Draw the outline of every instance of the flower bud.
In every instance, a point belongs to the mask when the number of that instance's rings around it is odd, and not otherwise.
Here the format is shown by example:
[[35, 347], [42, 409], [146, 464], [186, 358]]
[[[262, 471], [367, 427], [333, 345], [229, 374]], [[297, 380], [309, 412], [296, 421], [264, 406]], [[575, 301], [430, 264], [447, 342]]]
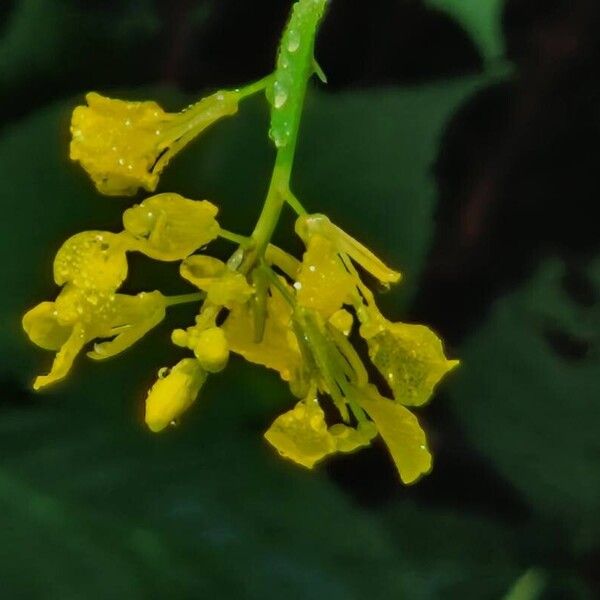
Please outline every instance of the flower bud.
[[146, 401], [145, 421], [148, 427], [154, 432], [160, 432], [174, 421], [193, 404], [196, 399], [200, 389], [206, 380], [207, 374], [196, 359], [187, 358], [182, 360], [164, 377], [160, 376], [149, 392]]

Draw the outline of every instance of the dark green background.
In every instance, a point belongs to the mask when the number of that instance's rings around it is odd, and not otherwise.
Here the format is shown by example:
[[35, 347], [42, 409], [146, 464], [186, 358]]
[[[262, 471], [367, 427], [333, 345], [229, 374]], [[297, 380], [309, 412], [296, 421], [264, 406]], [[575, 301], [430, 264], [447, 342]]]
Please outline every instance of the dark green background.
[[[280, 460], [261, 438], [272, 419], [291, 404], [290, 394], [276, 375], [234, 359], [224, 374], [210, 378], [199, 402], [177, 428], [155, 437], [142, 425], [143, 399], [159, 368], [183, 355], [169, 343], [169, 330], [194, 318], [190, 307], [174, 308], [164, 324], [120, 358], [99, 365], [81, 357], [68, 380], [39, 395], [28, 390], [34, 375], [47, 369], [51, 357], [28, 344], [19, 326], [24, 310], [57, 294], [51, 275], [52, 257], [65, 238], [84, 229], [119, 229], [121, 212], [133, 201], [98, 196], [80, 168], [67, 160], [69, 114], [88, 89], [138, 99], [155, 98], [174, 111], [209, 91], [250, 81], [269, 72], [288, 1], [6, 0], [0, 4], [0, 202], [2, 206], [0, 332], [0, 579], [3, 599], [220, 598], [377, 599], [502, 598], [521, 575], [533, 567], [544, 582], [540, 598], [592, 599], [598, 583], [596, 568], [600, 551], [599, 266], [597, 224], [590, 209], [598, 194], [596, 148], [600, 137], [599, 10], [595, 2], [402, 0], [367, 3], [333, 0], [319, 40], [318, 57], [331, 83], [308, 94], [293, 188], [309, 209], [325, 213], [406, 274], [402, 287], [380, 298], [389, 317], [431, 324], [447, 342], [448, 354], [463, 361], [420, 414], [436, 456], [435, 472], [412, 488], [401, 487], [383, 446], [333, 460], [309, 473]], [[272, 165], [266, 104], [258, 99], [245, 102], [238, 118], [219, 124], [171, 164], [158, 188], [217, 203], [224, 227], [247, 233], [257, 216]], [[131, 256], [127, 293], [156, 288], [171, 294], [189, 290], [173, 265], [153, 265], [141, 256]], [[277, 236], [281, 244], [300, 253], [287, 215]], [[225, 256], [227, 244], [217, 243], [214, 251]]]

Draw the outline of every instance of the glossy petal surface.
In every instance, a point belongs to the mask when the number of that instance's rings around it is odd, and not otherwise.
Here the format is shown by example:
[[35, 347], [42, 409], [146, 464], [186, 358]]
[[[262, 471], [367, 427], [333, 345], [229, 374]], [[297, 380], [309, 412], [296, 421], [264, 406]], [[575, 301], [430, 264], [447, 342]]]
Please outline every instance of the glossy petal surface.
[[[444, 375], [459, 364], [457, 360], [446, 360], [441, 341], [428, 327], [398, 322], [394, 323], [386, 321], [382, 324], [379, 332], [367, 338], [371, 360], [385, 378], [397, 402], [409, 406], [420, 406], [429, 400], [437, 384]], [[361, 328], [361, 333], [369, 334], [368, 328]]]
[[408, 484], [413, 483], [421, 476], [429, 472], [432, 467], [432, 458], [427, 446], [425, 434], [420, 426], [416, 417], [406, 408], [386, 398], [381, 397], [373, 388], [369, 388], [359, 398], [360, 404], [374, 422], [392, 457], [403, 483]]
[[324, 413], [317, 401], [308, 399], [300, 402], [291, 410], [279, 416], [265, 433], [265, 437], [270, 444], [274, 446], [281, 455], [307, 468], [313, 468], [316, 463], [328, 455], [336, 451], [336, 444], [326, 425]]
[[137, 241], [135, 249], [157, 260], [171, 261], [184, 259], [196, 250], [215, 239], [219, 233], [219, 227], [216, 218], [218, 208], [208, 201], [197, 201], [188, 199], [172, 192], [153, 196], [126, 210], [123, 216], [124, 227]]

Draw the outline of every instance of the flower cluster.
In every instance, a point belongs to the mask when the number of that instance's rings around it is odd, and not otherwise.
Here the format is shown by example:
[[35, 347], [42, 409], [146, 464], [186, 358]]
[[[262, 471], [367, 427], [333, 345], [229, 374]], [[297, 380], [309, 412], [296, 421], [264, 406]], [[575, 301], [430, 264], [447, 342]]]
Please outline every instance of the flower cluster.
[[[353, 452], [380, 436], [388, 448], [403, 483], [411, 483], [430, 470], [432, 461], [424, 432], [411, 408], [427, 403], [440, 379], [458, 363], [445, 357], [440, 339], [426, 326], [388, 321], [380, 312], [368, 282], [386, 286], [399, 282], [401, 276], [323, 214], [308, 214], [288, 187], [302, 102], [307, 81], [316, 67], [312, 53], [316, 26], [324, 8], [324, 0], [298, 0], [286, 33], [275, 74], [241, 90], [215, 93], [177, 114], [168, 114], [155, 102], [126, 102], [88, 93], [86, 106], [76, 107], [72, 119], [71, 158], [81, 163], [100, 192], [109, 195], [131, 195], [141, 188], [154, 192], [161, 172], [169, 160], [212, 123], [237, 111], [240, 99], [258, 91], [266, 91], [273, 110], [271, 135], [284, 122], [286, 134], [278, 137], [275, 169], [265, 205], [253, 233], [247, 237], [226, 231], [217, 223], [217, 209], [211, 202], [191, 200], [169, 192], [149, 197], [124, 211], [122, 232], [88, 231], [69, 238], [59, 250], [54, 261], [54, 280], [62, 288], [55, 301], [41, 303], [25, 314], [22, 327], [37, 346], [57, 352], [50, 372], [35, 379], [36, 390], [65, 378], [77, 355], [93, 341], [87, 356], [100, 361], [128, 348], [159, 323], [170, 305], [194, 301], [199, 307], [194, 324], [172, 331], [172, 343], [188, 352], [173, 368], [163, 368], [147, 396], [145, 418], [148, 428], [158, 433], [192, 407], [209, 375], [224, 370], [232, 353], [277, 372], [296, 398], [292, 407], [274, 420], [264, 437], [284, 457], [309, 468], [331, 454]], [[128, 274], [127, 253], [138, 252], [158, 261], [180, 261], [179, 273], [196, 290], [183, 296], [167, 297], [156, 290], [131, 296], [117, 292]], [[286, 203], [297, 211], [295, 231], [305, 247], [301, 261], [269, 242], [281, 210]], [[225, 261], [207, 254], [205, 247], [219, 236], [237, 244], [237, 250]], [[282, 81], [295, 96], [277, 97], [273, 90], [281, 91]], [[376, 381], [370, 381], [367, 356]]]

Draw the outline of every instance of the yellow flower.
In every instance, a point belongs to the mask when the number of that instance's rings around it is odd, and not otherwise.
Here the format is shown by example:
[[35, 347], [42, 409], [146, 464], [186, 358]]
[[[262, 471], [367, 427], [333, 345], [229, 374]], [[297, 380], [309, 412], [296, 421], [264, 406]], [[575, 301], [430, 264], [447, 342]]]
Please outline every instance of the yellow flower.
[[181, 276], [201, 290], [207, 292], [207, 301], [215, 305], [233, 309], [236, 305], [246, 303], [254, 293], [253, 289], [242, 274], [232, 270], [222, 261], [208, 256], [195, 255], [187, 258], [180, 264], [180, 272]]
[[218, 237], [219, 233], [219, 226], [215, 218], [218, 212], [218, 208], [208, 201], [194, 201], [173, 193], [163, 193], [151, 197], [125, 211], [123, 215], [124, 229], [136, 239], [135, 249], [154, 259], [167, 261], [182, 260], [201, 247]]
[[331, 222], [325, 215], [318, 214], [300, 216], [296, 222], [296, 232], [306, 244], [310, 243], [311, 236], [319, 235], [330, 241], [335, 247], [338, 253], [342, 253], [347, 255], [364, 269], [381, 282], [385, 284], [395, 283], [400, 280], [401, 274], [389, 268], [367, 248]]
[[67, 375], [76, 357], [87, 343], [97, 338], [115, 338], [109, 341], [96, 345], [94, 351], [87, 354], [93, 359], [103, 359], [118, 354], [133, 344], [164, 318], [166, 302], [163, 296], [159, 292], [143, 293], [133, 297], [104, 291], [90, 291], [68, 284], [63, 289], [55, 302], [43, 302], [26, 313], [23, 319], [23, 327], [32, 342], [45, 349], [57, 351], [50, 373], [36, 378], [33, 386], [36, 390], [62, 379]]
[[378, 394], [374, 386], [368, 386], [359, 391], [357, 398], [361, 406], [374, 422], [378, 431], [388, 448], [403, 483], [407, 484], [414, 483], [417, 479], [431, 470], [432, 466], [432, 458], [427, 446], [425, 434], [420, 426], [416, 417], [406, 408]]
[[299, 305], [320, 312], [326, 319], [340, 309], [343, 304], [348, 302], [351, 293], [354, 287], [354, 279], [345, 268], [339, 257], [334, 243], [316, 232], [308, 238], [307, 247], [295, 285], [297, 291], [296, 298]]
[[261, 341], [256, 341], [254, 315], [250, 303], [238, 304], [233, 307], [223, 326], [229, 344], [230, 350], [242, 356], [249, 361], [278, 371], [283, 380], [290, 382], [296, 378], [300, 371], [302, 362], [299, 347], [292, 328], [292, 309], [279, 292], [271, 287], [266, 300], [266, 316], [263, 334]]
[[146, 400], [145, 421], [148, 427], [154, 432], [159, 432], [172, 423], [195, 402], [199, 392], [207, 377], [207, 373], [202, 368], [196, 359], [187, 358], [182, 360], [166, 374], [159, 373], [159, 377], [149, 392]]
[[392, 391], [396, 401], [406, 406], [420, 406], [429, 400], [437, 384], [447, 372], [458, 366], [459, 361], [446, 359], [440, 339], [428, 328], [422, 325], [407, 324], [399, 322], [391, 323], [377, 313], [374, 320], [361, 326], [360, 333], [367, 341], [371, 360], [386, 380]]
[[180, 113], [167, 113], [154, 101], [132, 102], [108, 98], [93, 92], [86, 95], [87, 106], [77, 106], [72, 114], [70, 156], [72, 160], [79, 161], [91, 177], [99, 191], [107, 195], [133, 195], [141, 187], [149, 191], [155, 191], [161, 171], [177, 153], [206, 128], [221, 118], [237, 112], [239, 94], [231, 92], [219, 92], [207, 97]]
[[317, 400], [314, 396], [310, 395], [298, 403], [293, 409], [277, 417], [264, 435], [266, 439], [282, 456], [310, 469], [318, 462], [327, 456], [336, 452], [351, 452], [360, 447], [368, 445], [377, 432], [374, 427], [367, 424], [356, 429], [340, 424], [335, 425], [328, 429], [324, 413]]

